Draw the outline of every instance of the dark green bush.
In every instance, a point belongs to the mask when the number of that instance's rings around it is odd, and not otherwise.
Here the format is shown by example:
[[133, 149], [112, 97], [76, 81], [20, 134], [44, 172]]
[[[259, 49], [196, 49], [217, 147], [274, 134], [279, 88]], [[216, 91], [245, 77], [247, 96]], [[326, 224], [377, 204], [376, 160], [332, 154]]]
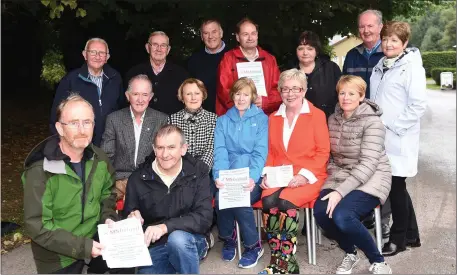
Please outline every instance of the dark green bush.
[[454, 51], [445, 51], [441, 52], [423, 52], [422, 55], [423, 65], [425, 69], [426, 73], [426, 74], [429, 78], [431, 75], [431, 69], [433, 68], [444, 67], [446, 68], [450, 67], [455, 69], [456, 65], [456, 52]]
[[452, 72], [453, 74], [453, 79], [454, 87], [456, 87], [456, 68], [446, 68], [440, 67], [438, 68], [433, 68], [431, 69], [431, 73], [432, 77], [437, 85], [441, 85], [440, 80], [440, 76], [441, 72]]

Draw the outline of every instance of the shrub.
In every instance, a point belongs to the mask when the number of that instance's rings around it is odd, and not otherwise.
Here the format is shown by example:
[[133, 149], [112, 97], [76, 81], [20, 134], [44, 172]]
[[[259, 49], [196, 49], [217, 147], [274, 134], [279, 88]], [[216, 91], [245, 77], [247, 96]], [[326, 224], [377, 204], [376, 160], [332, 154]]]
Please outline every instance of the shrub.
[[441, 86], [440, 79], [441, 81], [440, 76], [441, 72], [452, 72], [453, 74], [453, 84], [455, 88], [456, 86], [456, 68], [447, 68], [440, 67], [436, 68], [432, 68], [431, 71], [432, 77], [434, 80], [436, 84]]
[[43, 66], [42, 69], [41, 79], [44, 84], [46, 88], [53, 90], [55, 89], [55, 85], [59, 83], [61, 79], [65, 76], [66, 72], [65, 68], [63, 64], [63, 55], [58, 51], [52, 50], [48, 50], [45, 54], [42, 61]]
[[456, 66], [456, 52], [454, 51], [446, 51], [444, 52], [423, 52], [422, 55], [423, 65], [425, 69], [426, 73], [426, 74], [429, 78], [431, 75], [431, 68], [446, 67], [455, 68]]

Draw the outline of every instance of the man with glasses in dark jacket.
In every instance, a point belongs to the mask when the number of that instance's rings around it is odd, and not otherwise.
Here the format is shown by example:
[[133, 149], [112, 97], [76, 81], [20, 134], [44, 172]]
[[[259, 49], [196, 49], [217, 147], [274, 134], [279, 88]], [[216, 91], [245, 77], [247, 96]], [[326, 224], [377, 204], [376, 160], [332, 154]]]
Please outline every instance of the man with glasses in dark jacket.
[[52, 135], [57, 133], [55, 126], [56, 120], [56, 110], [61, 101], [68, 97], [70, 91], [75, 91], [86, 100], [94, 107], [95, 119], [95, 127], [92, 142], [95, 146], [100, 146], [101, 141], [104, 130], [106, 116], [112, 112], [122, 108], [125, 103], [121, 75], [106, 63], [110, 56], [108, 45], [106, 41], [100, 38], [92, 38], [87, 41], [82, 54], [86, 62], [82, 67], [69, 72], [60, 82], [57, 89], [52, 107], [50, 121], [50, 128]]
[[172, 125], [165, 125], [159, 129], [154, 139], [153, 146], [155, 157], [152, 156], [146, 159], [142, 166], [132, 173], [128, 180], [124, 210], [124, 216], [136, 217], [142, 222], [145, 233], [145, 241], [148, 246], [153, 265], [138, 267], [138, 274], [169, 274], [184, 273], [199, 274], [199, 261], [206, 256], [210, 245], [207, 238], [212, 220], [212, 210], [210, 188], [206, 165], [188, 154], [184, 133], [179, 127]]

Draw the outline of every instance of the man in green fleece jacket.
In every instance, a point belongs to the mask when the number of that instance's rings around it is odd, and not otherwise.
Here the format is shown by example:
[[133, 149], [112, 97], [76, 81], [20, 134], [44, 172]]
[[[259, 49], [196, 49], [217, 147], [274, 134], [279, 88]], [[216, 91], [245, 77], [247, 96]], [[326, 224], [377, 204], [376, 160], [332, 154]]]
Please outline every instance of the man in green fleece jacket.
[[56, 128], [59, 135], [52, 136], [43, 141], [32, 150], [25, 161], [25, 170], [22, 176], [22, 180], [24, 188], [24, 219], [26, 232], [32, 239], [32, 250], [38, 273], [81, 273], [85, 264], [85, 259], [95, 258], [101, 255], [102, 245], [93, 239], [99, 223], [111, 224], [118, 219], [115, 211], [114, 170], [105, 154], [102, 150], [91, 144], [94, 127], [94, 112], [90, 103], [77, 94], [71, 94], [58, 105]]

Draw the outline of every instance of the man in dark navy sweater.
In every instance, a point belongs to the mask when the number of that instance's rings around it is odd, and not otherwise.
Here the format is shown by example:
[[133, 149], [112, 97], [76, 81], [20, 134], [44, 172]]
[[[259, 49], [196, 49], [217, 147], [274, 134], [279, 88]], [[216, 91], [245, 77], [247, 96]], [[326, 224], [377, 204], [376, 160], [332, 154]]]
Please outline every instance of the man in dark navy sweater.
[[177, 99], [178, 89], [183, 81], [189, 77], [188, 72], [183, 68], [166, 60], [166, 58], [171, 49], [168, 36], [163, 31], [155, 31], [149, 35], [148, 41], [145, 45], [146, 50], [149, 55], [149, 61], [135, 66], [128, 71], [125, 78], [126, 84], [133, 77], [140, 74], [146, 74], [152, 82], [154, 95], [149, 104], [150, 107], [156, 110], [160, 111], [169, 115], [181, 110], [183, 106], [182, 102]]
[[207, 89], [208, 98], [202, 104], [204, 109], [211, 112], [215, 112], [216, 91], [217, 71], [219, 63], [226, 51], [228, 50], [225, 44], [222, 40], [223, 32], [221, 25], [216, 19], [209, 19], [202, 22], [200, 29], [201, 38], [205, 46], [204, 48], [192, 54], [188, 61], [188, 70], [192, 77], [199, 79], [204, 83]]

